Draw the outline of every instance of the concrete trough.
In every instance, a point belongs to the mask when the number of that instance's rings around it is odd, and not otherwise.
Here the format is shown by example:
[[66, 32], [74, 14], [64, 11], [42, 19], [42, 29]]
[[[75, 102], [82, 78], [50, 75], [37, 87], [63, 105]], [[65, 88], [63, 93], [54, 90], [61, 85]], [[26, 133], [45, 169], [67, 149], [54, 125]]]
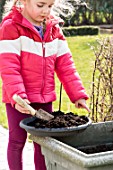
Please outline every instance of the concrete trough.
[[[94, 123], [84, 130], [76, 132], [73, 136], [59, 137], [43, 137], [35, 136], [31, 134], [30, 138], [35, 142], [41, 145], [43, 155], [45, 156], [47, 170], [113, 170], [113, 121], [106, 121], [108, 122]], [[92, 153], [88, 154], [80, 150], [85, 150], [97, 147], [102, 147], [103, 145], [107, 146], [112, 147], [111, 150], [97, 153]]]

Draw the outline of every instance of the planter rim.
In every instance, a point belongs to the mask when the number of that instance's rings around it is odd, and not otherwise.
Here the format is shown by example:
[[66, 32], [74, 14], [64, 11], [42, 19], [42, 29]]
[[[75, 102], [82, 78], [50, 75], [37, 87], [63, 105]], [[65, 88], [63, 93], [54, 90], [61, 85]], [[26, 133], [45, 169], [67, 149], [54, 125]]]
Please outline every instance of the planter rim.
[[95, 122], [91, 123], [95, 125], [98, 124], [106, 124], [113, 123], [113, 121], [104, 121], [100, 122], [96, 122], [94, 123]]

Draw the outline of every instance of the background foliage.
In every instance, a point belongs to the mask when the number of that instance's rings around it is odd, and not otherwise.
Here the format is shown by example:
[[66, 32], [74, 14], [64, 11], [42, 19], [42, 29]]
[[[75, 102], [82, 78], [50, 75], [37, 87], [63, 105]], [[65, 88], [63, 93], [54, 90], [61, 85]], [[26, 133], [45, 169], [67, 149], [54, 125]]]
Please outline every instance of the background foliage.
[[[73, 16], [69, 19], [65, 19], [63, 16], [63, 18], [65, 21], [65, 26], [69, 26], [69, 25], [73, 26], [84, 25], [91, 25], [108, 24], [113, 24], [113, 0], [86, 0], [82, 2], [86, 2], [87, 5], [82, 5], [78, 6], [78, 9], [74, 11]], [[73, 1], [71, 1], [73, 5], [74, 7]]]
[[0, 0], [0, 23], [2, 20], [2, 15], [4, 11], [4, 7], [5, 3], [6, 0]]

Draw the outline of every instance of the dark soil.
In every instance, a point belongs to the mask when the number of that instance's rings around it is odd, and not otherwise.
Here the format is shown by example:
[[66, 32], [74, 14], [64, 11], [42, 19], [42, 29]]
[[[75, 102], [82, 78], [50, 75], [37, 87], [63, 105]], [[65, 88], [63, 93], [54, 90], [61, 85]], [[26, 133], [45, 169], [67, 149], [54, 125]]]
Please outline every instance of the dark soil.
[[100, 152], [112, 151], [113, 149], [113, 143], [109, 143], [111, 144], [103, 144], [95, 146], [90, 147], [92, 146], [86, 147], [82, 148], [84, 147], [78, 148], [77, 149], [87, 154], [99, 153]]
[[60, 111], [55, 111], [57, 112], [52, 112], [52, 115], [54, 115], [54, 118], [48, 121], [42, 120], [37, 118], [33, 121], [27, 124], [29, 126], [34, 126], [36, 128], [58, 128], [69, 127], [82, 125], [87, 123], [88, 122], [88, 118], [85, 116], [78, 116], [78, 115], [71, 112], [66, 114], [64, 114], [64, 113]]

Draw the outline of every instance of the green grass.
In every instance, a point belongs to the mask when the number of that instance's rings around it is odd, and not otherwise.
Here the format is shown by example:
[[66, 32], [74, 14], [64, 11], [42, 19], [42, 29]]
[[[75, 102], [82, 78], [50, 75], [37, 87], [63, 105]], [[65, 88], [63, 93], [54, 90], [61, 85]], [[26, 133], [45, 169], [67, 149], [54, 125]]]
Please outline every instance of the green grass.
[[[5, 108], [4, 104], [0, 101], [0, 125], [4, 125], [2, 126], [7, 127], [7, 122], [6, 115]], [[0, 80], [0, 99], [2, 99], [2, 98], [1, 85], [2, 87], [1, 79]]]
[[[90, 46], [94, 46], [98, 43], [96, 43], [96, 39], [102, 37], [106, 37], [110, 35], [100, 35], [98, 36], [83, 36], [69, 37], [67, 38], [68, 44], [72, 53], [73, 57], [77, 70], [79, 73], [87, 93], [88, 94], [90, 95], [90, 91], [92, 79], [92, 74], [94, 61], [95, 57], [93, 53], [93, 52], [88, 44], [92, 45]], [[61, 110], [66, 112], [71, 111], [72, 111], [79, 114], [87, 114], [87, 112], [85, 110], [81, 109], [76, 109], [74, 105], [70, 101], [64, 90], [63, 89], [62, 97]], [[7, 122], [5, 110], [4, 103], [3, 105], [1, 101], [0, 104], [0, 124], [6, 127], [7, 127]], [[57, 100], [53, 103], [54, 109], [54, 110], [58, 110], [59, 108], [59, 99], [60, 87], [60, 83], [56, 76], [56, 84]], [[0, 82], [0, 99], [1, 97], [1, 80]], [[89, 106], [89, 101], [87, 103]]]

